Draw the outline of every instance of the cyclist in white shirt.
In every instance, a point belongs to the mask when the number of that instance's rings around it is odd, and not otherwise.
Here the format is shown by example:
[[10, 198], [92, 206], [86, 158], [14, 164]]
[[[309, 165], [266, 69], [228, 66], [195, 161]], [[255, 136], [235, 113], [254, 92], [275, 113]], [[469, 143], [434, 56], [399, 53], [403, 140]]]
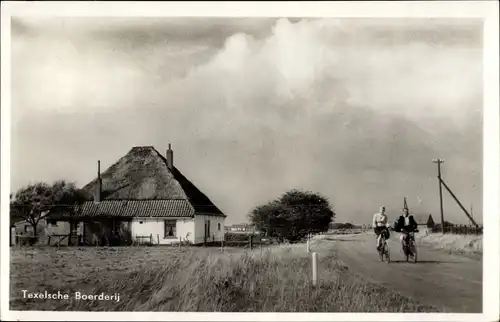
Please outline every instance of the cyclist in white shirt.
[[380, 237], [382, 233], [384, 233], [387, 240], [389, 238], [388, 221], [388, 217], [384, 210], [386, 210], [385, 206], [381, 206], [380, 208], [380, 212], [379, 213], [375, 213], [373, 216], [372, 226], [377, 237], [376, 242], [376, 246], [378, 251], [379, 250], [380, 244]]

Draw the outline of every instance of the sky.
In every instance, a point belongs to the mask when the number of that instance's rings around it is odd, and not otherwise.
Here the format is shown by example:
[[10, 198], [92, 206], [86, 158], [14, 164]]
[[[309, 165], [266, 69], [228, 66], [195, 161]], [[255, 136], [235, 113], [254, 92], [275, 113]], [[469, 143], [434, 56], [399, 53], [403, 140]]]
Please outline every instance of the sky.
[[[473, 205], [475, 219], [482, 223], [482, 25], [475, 20], [455, 19], [402, 19], [132, 18], [18, 17], [12, 19], [11, 156], [11, 188], [13, 192], [30, 182], [66, 179], [82, 186], [95, 178], [97, 159], [104, 171], [135, 146], [153, 146], [163, 154], [172, 143], [175, 166], [227, 214], [226, 224], [246, 222], [252, 208], [276, 198], [289, 189], [302, 189], [320, 193], [329, 199], [338, 222], [369, 223], [381, 205], [386, 205], [390, 220], [399, 214], [406, 195], [411, 213], [432, 215], [439, 222], [439, 197], [436, 166], [431, 159], [443, 158], [442, 177], [468, 210]], [[447, 192], [443, 191], [445, 220], [467, 225], [467, 218]]]

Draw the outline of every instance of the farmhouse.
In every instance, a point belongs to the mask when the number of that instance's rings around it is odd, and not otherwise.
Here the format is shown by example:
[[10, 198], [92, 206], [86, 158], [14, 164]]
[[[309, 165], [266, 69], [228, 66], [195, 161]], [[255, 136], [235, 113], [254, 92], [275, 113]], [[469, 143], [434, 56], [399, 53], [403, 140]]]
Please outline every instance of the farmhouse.
[[[21, 220], [11, 224], [10, 235], [10, 245], [16, 245], [18, 242], [18, 236], [29, 236], [33, 235], [33, 227], [30, 223], [25, 220]], [[37, 231], [40, 231], [42, 227], [41, 228], [42, 224], [37, 227]]]
[[173, 152], [170, 145], [164, 157], [152, 146], [134, 147], [123, 157], [101, 174], [99, 161], [97, 177], [82, 189], [93, 194], [93, 201], [87, 201], [83, 205], [75, 207], [70, 211], [51, 213], [47, 218], [47, 234], [52, 235], [69, 235], [68, 241], [73, 244], [103, 244], [107, 245], [128, 244], [136, 242], [148, 242], [154, 244], [169, 244], [181, 242], [189, 242], [193, 244], [224, 240], [224, 225], [226, 216], [192, 183], [173, 165]]
[[30, 223], [25, 220], [23, 220], [12, 224], [11, 227], [11, 228], [14, 233], [14, 235], [18, 234], [19, 235], [32, 235], [33, 233], [33, 227]]

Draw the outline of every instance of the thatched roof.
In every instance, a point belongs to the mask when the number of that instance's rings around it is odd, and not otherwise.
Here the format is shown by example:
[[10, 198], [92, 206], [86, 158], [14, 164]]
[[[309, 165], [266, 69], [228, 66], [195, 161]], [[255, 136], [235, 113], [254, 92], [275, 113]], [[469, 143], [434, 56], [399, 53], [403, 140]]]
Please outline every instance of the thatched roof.
[[[204, 194], [179, 171], [175, 166], [171, 169], [168, 168], [166, 158], [162, 155], [152, 146], [144, 146], [142, 147], [134, 147], [124, 156], [106, 170], [101, 173], [102, 187], [101, 200], [187, 200], [197, 213], [206, 213], [225, 216], [212, 202], [208, 197]], [[98, 180], [96, 178], [82, 188], [84, 190], [94, 194], [96, 190]]]
[[173, 199], [167, 200], [106, 200], [99, 202], [88, 201], [81, 205], [73, 207], [72, 211], [67, 211], [57, 212], [51, 215], [49, 219], [57, 219], [80, 218], [84, 219], [99, 217], [114, 218], [118, 217], [122, 218], [145, 217], [192, 217], [195, 212], [194, 208], [186, 200], [182, 199], [179, 200]]

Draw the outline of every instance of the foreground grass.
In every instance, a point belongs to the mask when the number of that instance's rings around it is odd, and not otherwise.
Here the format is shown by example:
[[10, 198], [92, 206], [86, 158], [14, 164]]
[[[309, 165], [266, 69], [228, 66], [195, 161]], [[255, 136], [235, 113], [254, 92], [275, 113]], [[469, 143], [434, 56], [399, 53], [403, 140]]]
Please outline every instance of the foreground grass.
[[[436, 311], [432, 307], [419, 305], [412, 300], [381, 287], [367, 283], [350, 273], [349, 269], [338, 259], [330, 244], [322, 241], [314, 241], [314, 249], [318, 254], [319, 287], [313, 288], [310, 283], [310, 255], [305, 252], [304, 245], [281, 246], [250, 252], [238, 250], [222, 253], [216, 249], [191, 248], [182, 250], [167, 248], [110, 248], [62, 249], [58, 252], [52, 248], [40, 250], [12, 250], [11, 283], [11, 310], [57, 310], [132, 311], [277, 312], [423, 312]], [[58, 291], [71, 293], [77, 291], [89, 294], [120, 293], [120, 301], [59, 301], [23, 299], [21, 289], [32, 291]]]
[[460, 254], [472, 256], [481, 256], [483, 252], [483, 240], [482, 235], [466, 235], [444, 234], [434, 233], [427, 236], [421, 234], [417, 236], [417, 242], [421, 243], [435, 249], [441, 249], [454, 254]]

